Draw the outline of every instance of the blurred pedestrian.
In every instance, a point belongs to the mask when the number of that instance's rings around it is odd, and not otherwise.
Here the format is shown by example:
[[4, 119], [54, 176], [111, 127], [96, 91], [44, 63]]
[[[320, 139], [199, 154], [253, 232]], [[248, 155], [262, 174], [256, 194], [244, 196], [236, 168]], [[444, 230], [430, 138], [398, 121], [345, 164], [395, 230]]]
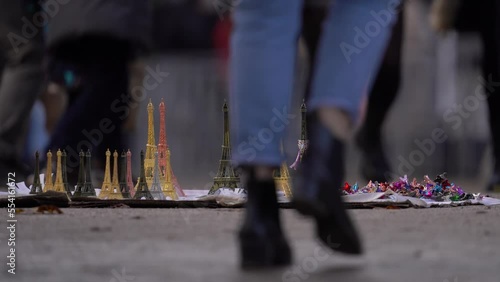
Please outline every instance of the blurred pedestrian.
[[42, 35], [39, 25], [34, 24], [34, 15], [41, 10], [37, 0], [12, 1], [8, 0], [0, 0], [0, 96], [0, 181], [2, 187], [7, 183], [8, 173], [14, 173], [16, 181], [22, 181], [31, 171], [20, 161], [25, 138], [25, 134], [31, 110], [36, 99], [42, 91], [44, 79], [42, 65], [43, 50]]
[[[362, 176], [368, 181], [389, 181], [388, 176], [388, 172], [392, 171], [386, 156], [383, 143], [382, 130], [385, 119], [397, 96], [401, 79], [401, 69], [402, 47], [404, 24], [404, 15], [403, 6], [398, 8], [399, 16], [393, 28], [391, 37], [384, 55], [380, 68], [376, 74], [373, 86], [368, 93], [366, 114], [362, 122], [362, 125], [355, 138], [356, 143], [361, 150], [362, 155], [362, 159], [360, 163], [360, 171]], [[323, 20], [327, 15], [328, 8], [332, 1], [328, 0], [315, 0], [311, 1], [306, 1], [303, 11], [303, 18], [302, 37], [306, 45], [310, 64], [310, 69], [314, 69], [314, 64], [316, 57], [318, 44], [321, 34]], [[309, 72], [306, 90], [306, 98], [310, 96], [313, 74], [313, 72]], [[340, 174], [344, 171], [343, 167], [339, 171]]]
[[493, 173], [487, 187], [487, 191], [500, 191], [500, 111], [498, 110], [500, 107], [500, 21], [499, 17], [500, 9], [500, 2], [495, 0], [485, 0], [481, 1], [463, 0], [459, 1], [445, 0], [434, 0], [430, 19], [432, 25], [435, 30], [442, 33], [454, 29], [461, 33], [478, 33], [482, 44], [483, 56], [481, 63], [481, 69], [484, 81], [484, 91], [487, 98], [489, 113], [488, 117], [492, 144], [493, 148], [494, 166]]
[[[286, 126], [294, 116], [288, 112], [292, 92], [297, 43], [301, 28], [301, 14], [303, 0], [242, 0], [234, 9], [234, 27], [231, 40], [230, 85], [233, 143], [233, 161], [243, 169], [244, 186], [248, 192], [244, 222], [239, 233], [242, 267], [266, 267], [290, 264], [291, 252], [281, 228], [273, 174], [273, 169], [278, 169], [284, 159], [280, 150], [280, 144]], [[312, 216], [316, 220], [318, 237], [332, 250], [359, 255], [363, 250], [358, 235], [342, 203], [339, 189], [342, 179], [338, 169], [342, 167], [344, 142], [352, 137], [352, 128], [358, 118], [359, 105], [365, 91], [371, 88], [370, 76], [376, 72], [397, 14], [398, 1], [378, 0], [361, 0], [357, 1], [337, 0], [331, 5], [329, 14], [324, 22], [315, 62], [314, 74], [308, 106], [308, 129], [309, 147], [301, 168], [301, 178], [294, 192], [294, 204], [301, 213]]]
[[146, 93], [135, 93], [131, 96], [129, 92], [129, 64], [147, 49], [151, 38], [151, 7], [149, 1], [123, 0], [73, 0], [63, 4], [59, 4], [57, 13], [50, 19], [46, 31], [46, 41], [49, 58], [48, 69], [51, 80], [64, 86], [69, 96], [68, 106], [66, 111], [55, 128], [48, 146], [51, 150], [64, 149], [68, 152], [68, 175], [71, 181], [76, 181], [79, 151], [90, 149], [95, 156], [104, 156], [106, 148], [124, 149], [122, 139], [123, 124], [130, 113], [129, 105], [140, 102], [136, 98], [145, 99]]

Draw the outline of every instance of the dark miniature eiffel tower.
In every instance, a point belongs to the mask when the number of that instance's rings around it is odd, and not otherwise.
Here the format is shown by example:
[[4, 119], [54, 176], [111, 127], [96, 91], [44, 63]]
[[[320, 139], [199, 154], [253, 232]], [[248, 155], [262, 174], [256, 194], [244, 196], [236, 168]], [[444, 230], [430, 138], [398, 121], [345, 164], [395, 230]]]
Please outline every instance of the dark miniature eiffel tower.
[[[165, 200], [165, 195], [163, 194], [159, 173], [160, 171], [158, 163], [158, 152], [155, 152], [155, 158], [153, 170], [153, 176], [152, 183], [150, 188], [150, 192], [154, 199], [157, 200]], [[176, 192], [172, 190], [173, 194], [174, 193]]]
[[305, 102], [305, 100], [303, 100], [300, 110], [301, 110], [301, 140], [308, 140], [307, 135], [307, 108]]
[[85, 155], [85, 161], [86, 159], [85, 166], [86, 171], [85, 176], [84, 189], [82, 192], [82, 196], [86, 197], [89, 196], [96, 196], [96, 194], [91, 178], [91, 155], [90, 150], [88, 150]]
[[121, 154], [120, 159], [119, 187], [119, 191], [121, 192], [123, 198], [131, 198], [130, 191], [129, 187], [127, 183], [127, 156], [124, 150]]
[[290, 167], [296, 170], [303, 157], [307, 150], [309, 141], [308, 142], [307, 131], [307, 122], [306, 118], [307, 110], [305, 102], [303, 101], [301, 105], [301, 134], [300, 138], [297, 143], [298, 147], [298, 151], [297, 156], [294, 162]]
[[39, 194], [43, 193], [43, 188], [40, 180], [39, 165], [39, 153], [40, 152], [36, 151], [35, 156], [36, 161], [35, 162], [34, 181], [31, 187], [29, 195], [30, 194]]
[[68, 196], [70, 196], [72, 195], [70, 186], [67, 179], [67, 153], [63, 149], [61, 158], [62, 160], [62, 175], [64, 188]]
[[209, 195], [215, 193], [218, 189], [223, 188], [230, 188], [234, 189], [238, 187], [240, 180], [238, 175], [235, 171], [231, 164], [231, 151], [230, 142], [229, 121], [227, 101], [224, 101], [223, 109], [224, 119], [224, 128], [222, 150], [222, 154], [219, 165], [218, 173], [214, 178], [214, 183], [209, 191]]
[[141, 150], [140, 156], [141, 160], [140, 169], [140, 177], [137, 184], [135, 191], [134, 199], [142, 199], [143, 197], [148, 200], [154, 200], [154, 199], [149, 190], [148, 187], [146, 180], [144, 162], [144, 151]]
[[85, 154], [82, 150], [79, 154], [80, 158], [80, 165], [79, 172], [78, 181], [73, 197], [95, 197], [96, 195], [95, 190], [92, 184], [91, 179], [91, 170], [90, 165], [91, 159], [90, 150], [89, 150]]
[[[275, 169], [273, 173], [273, 177], [275, 181], [276, 187], [276, 189], [283, 191], [283, 192], [287, 198], [291, 198], [292, 194], [291, 190], [290, 177], [287, 164], [285, 160], [280, 167], [280, 169]], [[281, 142], [281, 144], [280, 148], [283, 154], [284, 149], [283, 148], [283, 142]]]

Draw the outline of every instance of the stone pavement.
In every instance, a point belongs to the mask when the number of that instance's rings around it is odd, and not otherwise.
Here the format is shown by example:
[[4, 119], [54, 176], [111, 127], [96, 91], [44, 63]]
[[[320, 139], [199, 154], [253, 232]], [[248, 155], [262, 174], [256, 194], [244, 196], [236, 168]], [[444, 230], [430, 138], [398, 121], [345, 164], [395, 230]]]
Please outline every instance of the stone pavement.
[[18, 222], [16, 233], [17, 260], [16, 275], [6, 273], [7, 239], [8, 234], [5, 227], [0, 228], [0, 281], [55, 282], [77, 282], [82, 281], [105, 282], [196, 281], [284, 281], [288, 282], [311, 281], [377, 281], [500, 282], [500, 207], [469, 206], [471, 207], [390, 210], [386, 209], [352, 210], [351, 213], [363, 235], [366, 251], [365, 255], [358, 258], [325, 252], [314, 238], [312, 223], [292, 210], [283, 210], [284, 225], [294, 250], [294, 264], [290, 267], [271, 271], [243, 272], [239, 270], [235, 232], [242, 216], [242, 209], [63, 209], [63, 215], [34, 214], [34, 209], [27, 209], [17, 216]]

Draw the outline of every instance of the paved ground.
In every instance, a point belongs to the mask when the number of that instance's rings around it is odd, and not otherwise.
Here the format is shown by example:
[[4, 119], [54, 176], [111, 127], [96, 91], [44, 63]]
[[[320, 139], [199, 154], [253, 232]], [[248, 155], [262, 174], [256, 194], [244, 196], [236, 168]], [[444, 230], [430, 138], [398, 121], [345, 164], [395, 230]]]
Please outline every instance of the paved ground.
[[352, 214], [363, 234], [367, 254], [360, 258], [355, 258], [324, 252], [315, 241], [311, 223], [291, 210], [283, 210], [284, 224], [295, 251], [295, 259], [292, 267], [266, 272], [243, 272], [238, 269], [237, 252], [234, 235], [242, 215], [242, 210], [222, 209], [64, 209], [62, 215], [39, 215], [28, 209], [18, 216], [17, 243], [17, 275], [6, 274], [7, 237], [6, 228], [0, 228], [0, 281], [65, 282], [92, 281], [97, 282], [202, 281], [351, 281], [402, 281], [473, 282], [500, 281], [500, 206], [492, 207], [474, 206], [453, 208], [390, 210], [385, 209], [363, 210], [352, 210]]

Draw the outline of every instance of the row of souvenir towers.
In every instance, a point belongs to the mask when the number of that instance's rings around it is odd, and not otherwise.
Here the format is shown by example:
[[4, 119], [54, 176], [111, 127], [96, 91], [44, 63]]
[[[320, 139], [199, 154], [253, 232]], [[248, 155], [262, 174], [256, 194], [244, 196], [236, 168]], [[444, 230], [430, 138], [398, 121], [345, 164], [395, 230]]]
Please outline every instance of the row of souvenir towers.
[[[158, 145], [155, 144], [154, 129], [154, 109], [150, 100], [147, 106], [148, 114], [148, 140], [146, 146], [146, 154], [141, 150], [140, 177], [134, 187], [131, 169], [131, 154], [130, 150], [119, 153], [115, 150], [112, 154], [109, 148], [106, 152], [105, 174], [100, 193], [98, 197], [102, 199], [149, 199], [163, 200], [168, 199], [175, 200], [185, 195], [174, 174], [170, 162], [170, 151], [166, 141], [165, 118], [165, 106], [163, 100], [159, 103], [160, 119], [160, 136]], [[91, 155], [90, 151], [78, 153], [80, 158], [78, 180], [73, 193], [67, 180], [66, 151], [57, 150], [56, 159], [55, 180], [52, 176], [52, 151], [47, 151], [47, 162], [44, 185], [40, 182], [39, 163], [39, 155], [36, 151], [35, 177], [34, 182], [30, 190], [30, 194], [38, 194], [48, 191], [65, 192], [72, 198], [83, 197], [97, 197], [91, 178]], [[238, 175], [233, 169], [231, 163], [231, 153], [229, 137], [229, 132], [223, 132], [223, 150], [217, 174], [214, 178], [214, 183], [210, 190], [211, 194], [220, 188], [241, 188]], [[277, 189], [283, 191], [286, 197], [291, 197], [291, 190], [287, 165], [285, 163], [275, 171], [274, 176], [277, 185]], [[305, 105], [303, 102], [301, 109], [303, 118], [302, 135], [299, 141], [299, 152], [301, 157], [305, 149], [300, 146], [301, 141], [306, 142], [305, 131]], [[228, 106], [224, 101], [223, 109], [225, 125], [228, 121]], [[229, 131], [229, 126], [224, 126], [224, 131]], [[113, 161], [113, 169], [111, 173], [111, 157]]]
[[[138, 180], [136, 185], [133, 184], [131, 168], [131, 154], [130, 150], [119, 153], [115, 150], [112, 155], [109, 149], [106, 152], [106, 162], [104, 179], [101, 187], [101, 191], [98, 197], [102, 199], [160, 199], [158, 200], [170, 199], [174, 200], [178, 199], [177, 193], [171, 191], [159, 175], [159, 168], [155, 169], [156, 179], [149, 179], [145, 177], [144, 168], [144, 154], [141, 150], [141, 176]], [[48, 191], [52, 191], [66, 193], [70, 198], [89, 197], [97, 197], [94, 186], [91, 179], [91, 155], [90, 151], [85, 152], [81, 151], [79, 154], [80, 159], [79, 164], [78, 180], [73, 192], [67, 178], [67, 166], [66, 161], [67, 155], [65, 151], [57, 150], [56, 157], [55, 180], [52, 172], [53, 155], [50, 149], [47, 153], [47, 163], [45, 177], [43, 184], [40, 179], [39, 160], [39, 152], [35, 154], [36, 161], [35, 166], [35, 171], [33, 184], [30, 188], [30, 194], [40, 194]], [[113, 170], [111, 174], [111, 156], [113, 160]]]
[[[97, 197], [101, 199], [127, 199], [170, 200], [177, 200], [179, 195], [172, 183], [169, 183], [165, 177], [161, 177], [161, 172], [158, 163], [158, 157], [156, 159], [152, 177], [146, 177], [146, 170], [144, 164], [144, 152], [141, 150], [141, 176], [134, 187], [131, 169], [131, 150], [123, 151], [120, 155], [116, 150], [112, 153], [109, 149], [106, 152], [106, 161], [104, 178], [98, 197], [91, 178], [91, 151], [83, 152], [78, 153], [80, 158], [79, 165], [78, 180], [73, 192], [67, 178], [67, 166], [66, 161], [67, 155], [65, 151], [57, 150], [56, 157], [55, 180], [52, 173], [53, 155], [50, 149], [47, 153], [47, 163], [45, 177], [43, 184], [40, 179], [39, 162], [39, 154], [37, 151], [34, 158], [36, 158], [34, 180], [33, 184], [30, 188], [30, 194], [40, 194], [48, 191], [52, 191], [66, 193], [70, 198], [91, 197]], [[276, 171], [274, 176], [278, 190], [282, 190], [287, 197], [291, 195], [289, 180], [288, 170], [285, 164], [280, 169]], [[227, 185], [229, 178], [222, 176], [218, 176], [214, 177], [214, 187], [221, 180], [226, 183], [226, 188], [235, 188], [239, 187], [239, 178], [236, 173], [236, 177], [231, 179], [235, 185]], [[111, 174], [111, 157], [113, 161]]]
[[[141, 150], [141, 164], [140, 176], [135, 186], [132, 179], [131, 164], [131, 151], [119, 153], [115, 150], [112, 154], [109, 149], [105, 152], [106, 157], [104, 177], [98, 197], [102, 199], [139, 199], [162, 200], [170, 199], [175, 200], [185, 195], [172, 170], [170, 163], [170, 151], [166, 141], [165, 118], [165, 105], [162, 99], [159, 105], [160, 119], [160, 136], [158, 145], [155, 144], [154, 129], [154, 119], [153, 114], [154, 108], [150, 100], [147, 106], [148, 114], [148, 140], [146, 146], [146, 154]], [[44, 184], [40, 182], [39, 161], [39, 155], [36, 151], [35, 179], [30, 189], [30, 194], [38, 194], [48, 191], [65, 192], [72, 198], [83, 197], [97, 197], [91, 178], [91, 155], [90, 150], [78, 153], [80, 158], [78, 180], [73, 192], [67, 180], [67, 155], [65, 151], [57, 150], [56, 159], [55, 180], [52, 174], [53, 155], [50, 149], [47, 153], [47, 163]], [[111, 158], [114, 162], [111, 167]]]

